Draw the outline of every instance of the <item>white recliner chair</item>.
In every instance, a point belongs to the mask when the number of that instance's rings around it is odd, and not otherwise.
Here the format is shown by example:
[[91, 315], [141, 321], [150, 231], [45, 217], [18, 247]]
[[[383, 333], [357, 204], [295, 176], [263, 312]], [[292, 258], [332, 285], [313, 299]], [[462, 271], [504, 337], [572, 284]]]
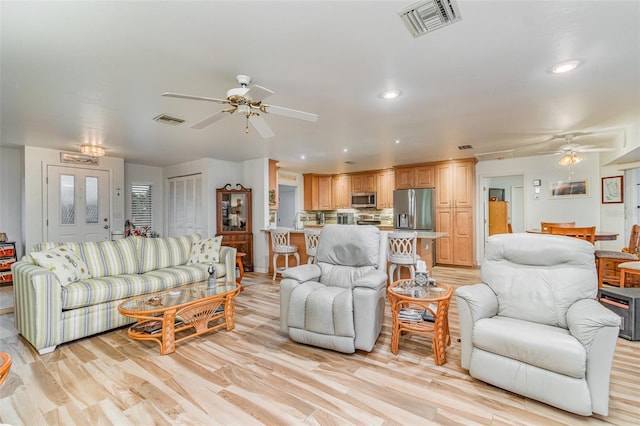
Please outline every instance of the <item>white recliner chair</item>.
[[612, 361], [619, 330], [620, 318], [595, 300], [598, 287], [593, 244], [580, 239], [562, 236], [526, 234], [502, 234], [489, 237], [481, 270], [482, 283], [457, 288], [456, 298], [459, 315], [461, 343], [461, 365], [475, 378], [510, 391], [580, 415], [608, 414], [609, 388]]
[[352, 353], [356, 350], [371, 351], [381, 331], [384, 315], [387, 276], [385, 272], [387, 259], [386, 248], [386, 235], [374, 226], [342, 225], [327, 225], [322, 230], [316, 250], [316, 263], [298, 266], [282, 272], [283, 278], [280, 283], [280, 329], [294, 341], [346, 353]]

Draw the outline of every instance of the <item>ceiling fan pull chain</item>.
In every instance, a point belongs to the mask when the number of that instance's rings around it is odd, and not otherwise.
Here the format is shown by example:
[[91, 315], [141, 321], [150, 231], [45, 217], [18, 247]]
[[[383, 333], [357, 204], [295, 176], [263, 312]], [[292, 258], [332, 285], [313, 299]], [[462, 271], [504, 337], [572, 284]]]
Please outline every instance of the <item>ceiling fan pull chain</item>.
[[246, 121], [245, 134], [248, 134], [249, 132], [249, 115], [246, 115]]

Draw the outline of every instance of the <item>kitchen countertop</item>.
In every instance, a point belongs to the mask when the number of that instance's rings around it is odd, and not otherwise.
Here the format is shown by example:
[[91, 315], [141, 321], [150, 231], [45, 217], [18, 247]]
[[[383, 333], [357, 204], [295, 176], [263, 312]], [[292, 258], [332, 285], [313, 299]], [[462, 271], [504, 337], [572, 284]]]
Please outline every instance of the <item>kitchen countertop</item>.
[[[448, 236], [448, 233], [444, 232], [424, 231], [417, 231], [417, 237], [421, 239], [435, 239]], [[409, 231], [402, 229], [394, 230], [390, 227], [386, 226], [380, 226], [380, 228], [389, 228], [387, 229], [380, 229], [384, 232], [400, 231], [399, 232], [405, 231]], [[295, 234], [300, 234], [304, 233], [304, 229], [298, 230], [290, 228], [290, 233]], [[314, 225], [306, 227], [309, 229], [315, 229], [322, 228], [322, 225]], [[270, 232], [272, 229], [262, 229], [263, 232]]]

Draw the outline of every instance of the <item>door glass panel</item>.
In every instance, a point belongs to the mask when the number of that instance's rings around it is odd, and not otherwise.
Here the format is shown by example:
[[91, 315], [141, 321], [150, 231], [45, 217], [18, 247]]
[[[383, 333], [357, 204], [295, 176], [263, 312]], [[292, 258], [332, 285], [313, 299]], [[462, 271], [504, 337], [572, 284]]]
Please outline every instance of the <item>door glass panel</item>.
[[75, 224], [75, 176], [71, 175], [60, 175], [60, 223], [63, 224], [70, 225]]
[[98, 177], [85, 177], [85, 189], [86, 211], [86, 223], [94, 224], [98, 223]]

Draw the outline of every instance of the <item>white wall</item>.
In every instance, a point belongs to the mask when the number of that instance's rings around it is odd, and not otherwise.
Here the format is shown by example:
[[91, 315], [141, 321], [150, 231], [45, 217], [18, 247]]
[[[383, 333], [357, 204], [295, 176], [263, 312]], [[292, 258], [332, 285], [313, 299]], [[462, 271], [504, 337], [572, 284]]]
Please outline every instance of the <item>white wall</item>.
[[20, 257], [25, 253], [23, 241], [22, 200], [23, 176], [23, 153], [21, 149], [0, 147], [0, 232], [6, 232], [8, 240], [16, 242], [17, 256]]
[[[46, 190], [44, 179], [46, 175], [48, 165], [54, 165], [67, 167], [72, 165], [61, 163], [59, 150], [25, 146], [24, 151], [24, 212], [23, 216], [24, 238], [26, 251], [30, 251], [34, 245], [45, 240], [47, 235], [45, 222], [47, 209], [46, 200]], [[110, 182], [110, 222], [112, 230], [124, 231], [124, 159], [112, 157], [101, 157], [98, 166], [84, 166], [100, 170], [109, 170]]]
[[125, 185], [124, 189], [125, 211], [125, 219], [131, 219], [131, 184], [149, 184], [153, 186], [152, 201], [152, 229], [163, 236], [164, 224], [164, 188], [163, 169], [159, 167], [150, 166], [124, 162], [124, 177]]
[[[528, 157], [499, 160], [484, 161], [476, 163], [476, 181], [478, 186], [476, 190], [476, 206], [482, 206], [485, 193], [481, 190], [486, 177], [523, 175], [525, 224], [525, 228], [539, 228], [541, 221], [561, 222], [568, 221], [575, 221], [577, 226], [595, 226], [600, 230], [617, 232], [619, 227], [608, 221], [601, 224], [601, 188], [599, 158], [597, 153], [582, 153], [584, 160], [573, 167], [573, 179], [588, 179], [590, 187], [590, 196], [581, 198], [551, 199], [549, 195], [549, 183], [569, 179], [569, 167], [557, 165], [558, 158], [553, 156]], [[484, 254], [484, 242], [482, 238], [483, 220], [483, 213], [482, 208], [477, 208], [475, 212], [475, 225], [476, 261], [479, 265]], [[540, 196], [539, 200], [534, 199], [533, 179], [540, 179], [542, 183]], [[614, 245], [622, 247], [620, 236]], [[597, 248], [605, 245], [599, 242]]]
[[268, 229], [269, 219], [268, 201], [269, 181], [269, 175], [268, 158], [260, 158], [243, 162], [244, 172], [244, 180], [247, 186], [252, 189], [252, 226], [254, 238], [254, 256], [253, 260], [254, 264], [254, 271], [266, 273], [268, 270], [269, 261], [268, 256], [269, 247], [268, 234], [262, 230]]
[[[242, 176], [242, 164], [234, 162], [206, 158], [204, 159], [168, 166], [163, 168], [163, 173], [165, 184], [165, 197], [168, 190], [168, 178], [183, 176], [199, 173], [202, 175], [202, 182], [203, 218], [205, 218], [205, 223], [203, 223], [203, 238], [207, 238], [216, 234], [216, 189], [224, 186], [228, 183], [235, 187], [236, 183], [243, 183], [238, 181], [238, 176]], [[168, 218], [168, 203], [165, 203], [164, 210], [165, 218]], [[168, 229], [168, 225], [165, 220], [163, 235], [167, 235]]]
[[[615, 232], [619, 234], [617, 240], [613, 241], [604, 241], [599, 243], [599, 248], [607, 250], [619, 250], [623, 247], [627, 246], [629, 239], [629, 232], [634, 219], [632, 216], [627, 218], [625, 216], [625, 203], [619, 204], [600, 204], [600, 229], [611, 232]], [[617, 176], [624, 175], [624, 172], [618, 170], [617, 166], [608, 166], [600, 168], [601, 177]], [[636, 207], [631, 198], [628, 204], [631, 207]], [[625, 224], [629, 224], [629, 231], [625, 231]], [[628, 185], [629, 181], [625, 182], [623, 177], [623, 186]], [[601, 194], [601, 183], [599, 180], [600, 193]]]

